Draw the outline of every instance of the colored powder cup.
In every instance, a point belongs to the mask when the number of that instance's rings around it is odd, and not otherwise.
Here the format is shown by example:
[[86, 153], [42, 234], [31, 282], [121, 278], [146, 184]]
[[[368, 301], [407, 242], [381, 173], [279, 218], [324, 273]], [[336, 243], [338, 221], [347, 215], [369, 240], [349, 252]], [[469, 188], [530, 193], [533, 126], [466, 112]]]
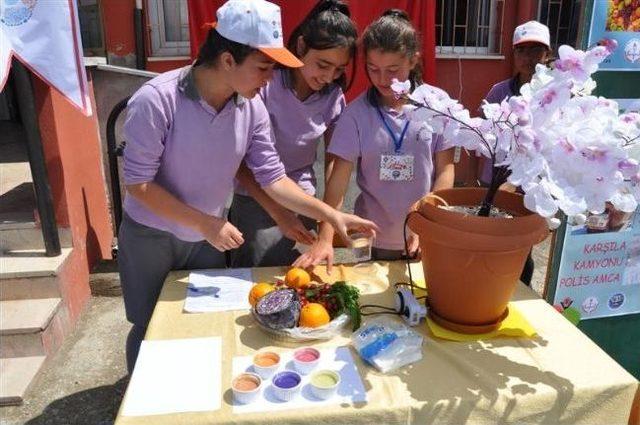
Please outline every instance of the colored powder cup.
[[294, 352], [293, 359], [295, 367], [301, 374], [307, 374], [311, 372], [318, 364], [320, 359], [320, 353], [317, 349], [309, 347], [305, 347], [299, 349]]
[[325, 400], [332, 397], [336, 392], [340, 384], [341, 380], [339, 373], [331, 370], [321, 370], [314, 373], [311, 377], [310, 381], [312, 394], [319, 399]]
[[273, 375], [276, 371], [280, 365], [280, 357], [277, 353], [273, 352], [260, 352], [255, 355], [253, 359], [253, 368], [258, 375], [263, 379], [267, 379]]
[[257, 374], [251, 373], [242, 373], [233, 379], [232, 384], [232, 390], [235, 400], [240, 403], [245, 404], [252, 402], [259, 394], [262, 380]]
[[272, 381], [274, 393], [277, 398], [282, 401], [290, 401], [293, 397], [300, 392], [302, 378], [298, 373], [291, 371], [285, 371], [277, 373], [273, 378]]

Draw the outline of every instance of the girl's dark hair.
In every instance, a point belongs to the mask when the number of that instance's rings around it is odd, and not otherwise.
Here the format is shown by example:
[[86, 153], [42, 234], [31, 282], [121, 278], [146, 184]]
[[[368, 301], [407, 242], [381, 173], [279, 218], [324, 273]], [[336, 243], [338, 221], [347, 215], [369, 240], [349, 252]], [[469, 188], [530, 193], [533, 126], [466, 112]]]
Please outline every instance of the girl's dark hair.
[[[290, 51], [296, 52], [299, 57], [307, 52], [298, 52], [297, 45], [297, 39], [301, 36], [307, 49], [323, 50], [341, 47], [345, 47], [349, 49], [350, 56], [354, 65], [357, 46], [357, 29], [350, 17], [350, 12], [347, 4], [340, 0], [320, 0], [304, 19], [293, 31], [289, 38], [287, 46]], [[350, 86], [354, 79], [352, 77], [348, 83], [344, 73], [335, 81], [345, 92]]]
[[[408, 57], [412, 57], [421, 50], [417, 31], [413, 26], [408, 15], [405, 11], [398, 9], [389, 9], [382, 14], [382, 16], [368, 26], [364, 31], [362, 41], [365, 52], [378, 49], [384, 52], [402, 53]], [[410, 72], [409, 77], [412, 90], [419, 85], [423, 83], [421, 66], [418, 62]], [[368, 92], [367, 96], [370, 103], [377, 106], [377, 102], [378, 93], [375, 87], [371, 87]]]
[[215, 28], [211, 28], [208, 33], [206, 39], [200, 47], [194, 66], [214, 66], [222, 53], [229, 52], [232, 56], [237, 64], [240, 64], [253, 52], [257, 50], [250, 46], [232, 41], [224, 37], [217, 32]]

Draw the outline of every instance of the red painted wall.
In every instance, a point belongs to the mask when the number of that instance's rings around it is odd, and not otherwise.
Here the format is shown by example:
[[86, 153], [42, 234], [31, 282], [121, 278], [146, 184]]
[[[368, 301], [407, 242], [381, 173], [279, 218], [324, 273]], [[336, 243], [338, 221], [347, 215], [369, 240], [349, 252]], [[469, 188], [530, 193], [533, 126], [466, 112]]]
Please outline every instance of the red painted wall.
[[[134, 18], [135, 0], [102, 0], [101, 5], [105, 43], [109, 63], [114, 65], [131, 67], [135, 68], [136, 64], [135, 39]], [[163, 60], [159, 61], [147, 61], [145, 69], [149, 71], [161, 73], [184, 66], [190, 63], [190, 60]], [[150, 46], [151, 44], [149, 31], [145, 31], [145, 41], [146, 55], [148, 58], [151, 54]], [[145, 1], [142, 7], [146, 7]], [[148, 29], [148, 20], [146, 26]]]
[[[436, 5], [435, 0], [381, 0], [371, 1], [357, 0], [349, 3], [352, 18], [361, 35], [367, 25], [376, 19], [386, 10], [392, 8], [398, 8], [407, 11], [420, 35], [420, 43], [424, 49], [422, 56], [423, 78], [426, 82], [433, 83], [435, 79], [435, 54], [433, 48], [435, 44], [435, 13]], [[223, 4], [225, 0], [188, 0], [191, 47], [191, 55], [195, 59], [200, 44], [204, 41], [209, 28], [206, 24], [215, 21], [215, 11]], [[317, 2], [317, 0], [270, 0], [281, 6], [282, 21], [285, 43], [293, 30], [304, 18]], [[353, 84], [346, 94], [347, 101], [351, 101], [370, 86], [364, 70], [362, 51], [360, 52], [357, 59]], [[351, 75], [352, 70], [348, 70], [346, 75]]]
[[[90, 117], [85, 117], [56, 90], [35, 77], [33, 79], [36, 107], [39, 120], [45, 158], [57, 222], [60, 227], [69, 227], [72, 233], [73, 247], [72, 255], [66, 263], [60, 277], [62, 295], [73, 323], [90, 297], [89, 272], [98, 259], [110, 257], [113, 235], [108, 206], [97, 117], [95, 113]], [[92, 84], [89, 80], [90, 92], [94, 93]], [[95, 102], [92, 97], [93, 110], [95, 111]]]
[[133, 14], [135, 6], [135, 0], [108, 0], [100, 2], [102, 15], [105, 45], [110, 61], [115, 65], [121, 65], [125, 63], [135, 65], [135, 35], [133, 23]]
[[[513, 76], [512, 39], [513, 31], [517, 25], [536, 18], [537, 10], [537, 2], [533, 0], [505, 0], [504, 19], [502, 29], [502, 53], [505, 59], [454, 59], [436, 58], [436, 85], [445, 90], [450, 96], [459, 100], [473, 114], [477, 115], [483, 99], [494, 84]], [[460, 161], [456, 166], [456, 183], [474, 184], [477, 165], [476, 158], [463, 152]]]
[[183, 67], [191, 63], [190, 58], [185, 60], [179, 60], [157, 61], [147, 61], [146, 66], [146, 70], [160, 73], [172, 70], [178, 68]]
[[[452, 59], [436, 58], [437, 85], [448, 92], [450, 96], [457, 98], [472, 112], [477, 111], [482, 101], [492, 85], [511, 76], [512, 72], [512, 49], [511, 42], [513, 30], [525, 18], [517, 18], [522, 4], [528, 1], [512, 1], [505, 1], [504, 19], [502, 30], [502, 54], [505, 59]], [[460, 87], [460, 80], [462, 84], [462, 91]], [[463, 95], [458, 96], [461, 90]]]

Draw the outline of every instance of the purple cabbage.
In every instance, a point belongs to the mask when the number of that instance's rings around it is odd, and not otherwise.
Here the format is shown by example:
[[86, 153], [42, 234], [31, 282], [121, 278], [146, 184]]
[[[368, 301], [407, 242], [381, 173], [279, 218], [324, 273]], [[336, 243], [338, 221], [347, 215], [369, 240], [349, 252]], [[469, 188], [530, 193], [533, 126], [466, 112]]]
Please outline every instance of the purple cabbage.
[[258, 321], [265, 326], [272, 329], [277, 329], [292, 328], [297, 326], [300, 314], [301, 306], [298, 296], [295, 290], [291, 289], [280, 289], [268, 293], [259, 299], [255, 307], [255, 316]]

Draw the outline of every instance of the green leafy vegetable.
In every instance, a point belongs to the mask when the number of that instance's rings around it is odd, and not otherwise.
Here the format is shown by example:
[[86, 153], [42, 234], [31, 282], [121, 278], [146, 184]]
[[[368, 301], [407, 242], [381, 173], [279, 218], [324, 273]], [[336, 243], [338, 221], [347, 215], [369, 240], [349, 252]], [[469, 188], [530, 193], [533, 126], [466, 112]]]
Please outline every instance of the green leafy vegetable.
[[361, 321], [361, 314], [359, 306], [359, 290], [355, 287], [343, 281], [339, 282], [335, 282], [330, 288], [328, 296], [336, 300], [338, 307], [335, 313], [336, 316], [345, 313], [350, 316], [354, 331], [360, 327]]

